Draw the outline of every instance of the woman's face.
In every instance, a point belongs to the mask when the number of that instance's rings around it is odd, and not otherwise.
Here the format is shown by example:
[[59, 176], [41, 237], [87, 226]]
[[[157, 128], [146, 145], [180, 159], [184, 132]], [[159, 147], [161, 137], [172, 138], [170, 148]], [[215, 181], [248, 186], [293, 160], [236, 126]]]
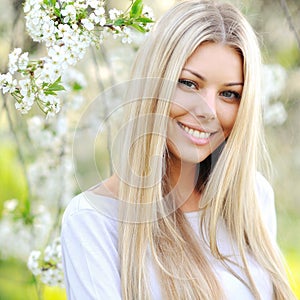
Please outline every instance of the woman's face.
[[167, 145], [169, 150], [175, 157], [183, 162], [198, 163], [202, 161], [210, 155], [229, 135], [234, 125], [243, 88], [243, 63], [242, 58], [237, 51], [227, 45], [211, 42], [207, 42], [200, 45], [187, 61], [182, 70], [178, 82], [175, 94], [171, 106], [168, 127]]

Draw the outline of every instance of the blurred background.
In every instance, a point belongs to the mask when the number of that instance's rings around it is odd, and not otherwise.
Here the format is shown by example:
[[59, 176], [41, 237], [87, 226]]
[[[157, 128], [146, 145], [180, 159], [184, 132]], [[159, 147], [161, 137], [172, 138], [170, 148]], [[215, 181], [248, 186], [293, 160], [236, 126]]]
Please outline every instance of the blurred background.
[[[12, 98], [0, 96], [0, 268], [0, 300], [47, 299], [66, 299], [63, 288], [40, 285], [26, 266], [28, 254], [34, 248], [32, 237], [37, 234], [42, 236], [46, 234], [52, 238], [59, 234], [59, 224], [63, 206], [79, 191], [97, 183], [100, 179], [108, 176], [110, 167], [106, 141], [107, 130], [99, 134], [97, 146], [97, 157], [91, 155], [92, 163], [87, 157], [86, 145], [80, 143], [80, 137], [85, 131], [74, 130], [87, 121], [98, 122], [101, 117], [101, 111], [94, 121], [89, 118], [90, 103], [99, 97], [103, 101], [113, 96], [115, 103], [119, 103], [123, 91], [121, 83], [128, 79], [130, 68], [139, 43], [134, 41], [130, 45], [108, 38], [99, 49], [89, 50], [84, 59], [75, 67], [80, 72], [77, 79], [81, 84], [80, 95], [73, 95], [71, 101], [79, 101], [78, 107], [72, 110], [68, 117], [69, 135], [66, 139], [72, 139], [76, 131], [73, 146], [62, 148], [69, 153], [74, 152], [74, 161], [65, 159], [64, 154], [55, 152], [62, 145], [53, 143], [51, 138], [57, 139], [66, 132], [62, 121], [57, 128], [42, 128], [48, 132], [39, 137], [43, 140], [42, 146], [37, 138], [39, 121], [32, 118], [34, 112], [24, 116], [14, 109], [14, 102]], [[299, 203], [300, 187], [300, 16], [300, 0], [227, 0], [239, 6], [255, 29], [259, 37], [265, 65], [263, 86], [264, 90], [264, 115], [267, 140], [274, 168], [274, 172], [272, 184], [275, 192], [278, 221], [278, 241], [291, 271], [290, 278], [295, 291], [300, 298], [300, 207]], [[0, 73], [7, 72], [8, 54], [16, 47], [20, 47], [35, 57], [45, 56], [45, 49], [43, 45], [32, 42], [25, 29], [22, 1], [0, 0]], [[64, 188], [64, 198], [58, 208], [52, 203], [59, 199], [57, 182], [47, 180], [63, 164], [63, 173], [64, 181], [68, 176], [68, 181]], [[152, 8], [156, 19], [177, 1], [170, 0], [146, 0], [143, 2]], [[107, 1], [107, 8], [125, 9], [130, 5], [130, 1]], [[40, 203], [35, 208], [35, 221], [30, 217], [31, 202], [38, 199]], [[37, 231], [32, 235], [23, 228], [37, 221]], [[22, 208], [10, 218], [9, 212], [15, 211], [17, 205]], [[97, 171], [88, 169], [96, 159]], [[53, 232], [43, 231], [45, 226], [53, 226]], [[37, 181], [28, 183], [28, 174]], [[52, 147], [43, 144], [48, 138]], [[33, 191], [31, 186], [38, 186], [39, 190]], [[53, 163], [59, 157], [64, 159]], [[37, 237], [34, 243], [40, 245]], [[72, 165], [76, 162], [75, 171]], [[48, 172], [44, 171], [47, 164]], [[111, 86], [118, 87], [111, 90]]]

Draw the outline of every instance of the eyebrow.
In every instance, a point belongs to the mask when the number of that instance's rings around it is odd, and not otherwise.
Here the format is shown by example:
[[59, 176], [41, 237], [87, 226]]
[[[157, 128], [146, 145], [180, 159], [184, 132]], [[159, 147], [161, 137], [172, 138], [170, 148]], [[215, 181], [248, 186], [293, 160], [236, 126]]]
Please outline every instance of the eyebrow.
[[[192, 74], [198, 78], [203, 81], [207, 81], [207, 79], [203, 76], [198, 73], [186, 68], [184, 68], [181, 70], [187, 71]], [[245, 84], [242, 82], [233, 82], [231, 83], [227, 83], [223, 85], [226, 86], [234, 86], [239, 85], [243, 86]]]

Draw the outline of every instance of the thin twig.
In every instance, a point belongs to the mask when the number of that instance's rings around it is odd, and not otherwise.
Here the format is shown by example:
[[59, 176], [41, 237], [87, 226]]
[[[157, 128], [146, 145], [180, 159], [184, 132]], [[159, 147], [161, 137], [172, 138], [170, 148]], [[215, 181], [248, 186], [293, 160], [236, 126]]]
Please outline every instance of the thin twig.
[[[63, 172], [60, 173], [61, 184], [59, 194], [57, 200], [57, 209], [54, 218], [55, 221], [50, 230], [46, 241], [46, 245], [49, 244], [56, 230], [60, 231], [61, 221], [60, 223], [60, 218], [63, 212], [64, 212], [64, 208], [62, 204], [62, 198], [65, 191], [66, 183]], [[61, 163], [65, 156], [66, 152], [67, 143], [66, 138], [63, 138], [61, 149], [59, 157]]]
[[[102, 46], [100, 49], [100, 51], [104, 60], [106, 63], [107, 64], [110, 75], [109, 77], [110, 81], [110, 86], [113, 87], [115, 87], [116, 83], [115, 77], [113, 71], [112, 73], [113, 67], [110, 60], [109, 60], [105, 47]], [[114, 88], [112, 88], [113, 97], [114, 96], [116, 96]]]
[[36, 292], [39, 300], [43, 300], [44, 299], [43, 294], [43, 287], [41, 283], [39, 282], [38, 281], [36, 277], [34, 275], [34, 280]]
[[[1, 117], [2, 112], [4, 112], [5, 108], [5, 103], [4, 100], [0, 109], [0, 119]], [[2, 98], [3, 100], [3, 97]]]
[[[109, 167], [110, 175], [111, 175], [113, 171], [111, 155], [111, 143], [112, 131], [111, 126], [109, 120], [105, 120], [107, 131], [107, 147], [109, 158]], [[97, 78], [97, 82], [100, 90], [101, 92], [104, 90], [104, 86], [101, 77], [100, 72], [100, 68], [96, 54], [94, 48], [92, 48], [92, 54], [93, 60], [95, 64], [97, 70], [96, 74]], [[103, 106], [104, 116], [105, 118], [108, 114], [108, 106], [106, 97], [103, 97]]]
[[294, 25], [291, 14], [290, 14], [288, 6], [286, 2], [286, 0], [280, 0], [280, 4], [283, 10], [288, 23], [290, 29], [293, 33], [296, 39], [298, 45], [299, 51], [300, 49], [300, 37], [295, 26]]

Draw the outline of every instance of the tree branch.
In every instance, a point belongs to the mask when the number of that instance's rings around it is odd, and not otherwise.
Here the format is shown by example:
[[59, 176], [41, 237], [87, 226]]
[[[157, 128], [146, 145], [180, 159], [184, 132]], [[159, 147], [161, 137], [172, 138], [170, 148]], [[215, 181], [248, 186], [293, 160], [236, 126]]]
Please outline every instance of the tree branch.
[[286, 17], [289, 27], [290, 31], [291, 30], [295, 37], [298, 45], [299, 51], [300, 49], [300, 37], [296, 28], [293, 22], [293, 20], [289, 10], [288, 6], [286, 2], [286, 0], [280, 0], [280, 4], [284, 12], [285, 17]]
[[[109, 165], [110, 175], [112, 175], [113, 169], [112, 165], [111, 150], [111, 144], [112, 132], [110, 122], [109, 120], [105, 120], [106, 125], [107, 129], [107, 147], [109, 158]], [[94, 63], [96, 67], [97, 72], [96, 70], [97, 82], [101, 93], [102, 92], [104, 91], [104, 86], [101, 77], [100, 72], [100, 68], [97, 57], [95, 51], [95, 50], [92, 46], [92, 55]], [[108, 114], [108, 106], [106, 97], [104, 97], [103, 100], [103, 106], [104, 114], [104, 118], [106, 118]], [[104, 59], [105, 61], [105, 57], [103, 57]]]

